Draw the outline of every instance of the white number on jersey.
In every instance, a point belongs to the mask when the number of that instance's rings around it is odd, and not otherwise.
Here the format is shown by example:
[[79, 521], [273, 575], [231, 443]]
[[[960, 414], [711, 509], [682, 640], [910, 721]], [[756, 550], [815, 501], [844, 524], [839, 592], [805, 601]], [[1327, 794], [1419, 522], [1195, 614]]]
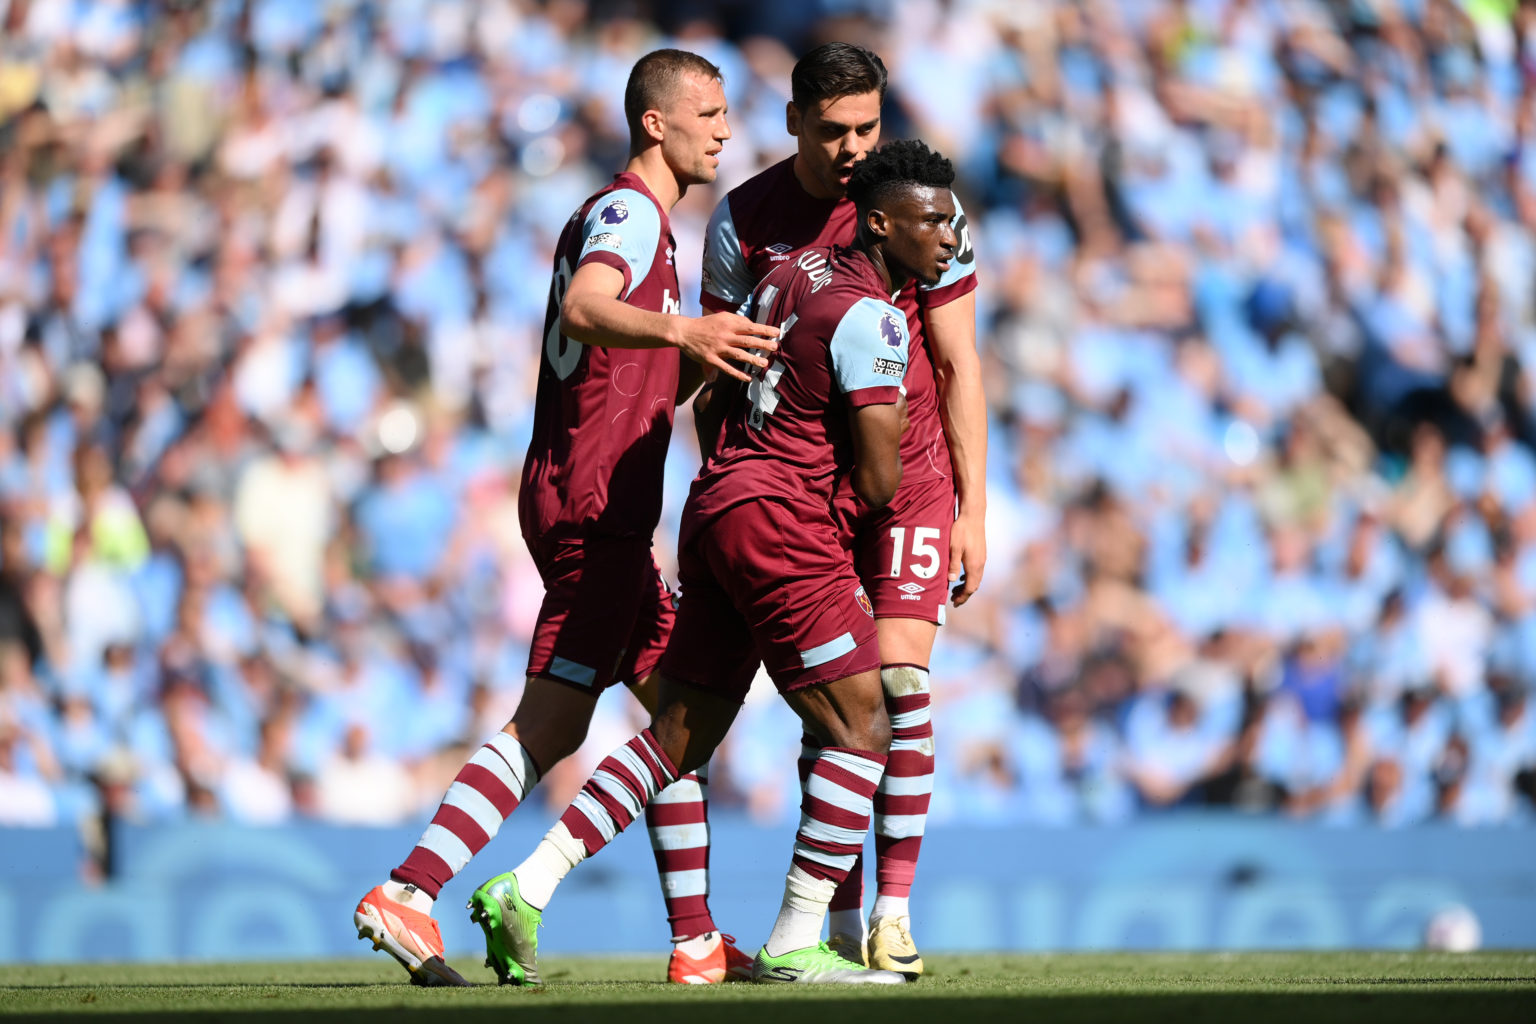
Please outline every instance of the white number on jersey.
[[558, 380], [564, 381], [574, 372], [581, 358], [583, 345], [566, 337], [560, 331], [560, 311], [573, 274], [567, 259], [563, 256], [551, 283], [550, 321], [544, 340], [544, 353]]
[[749, 426], [760, 431], [764, 426], [766, 416], [773, 414], [779, 402], [779, 398], [775, 389], [785, 370], [785, 365], [776, 358], [760, 376], [754, 376], [748, 386], [748, 397], [751, 407], [748, 419]]
[[[747, 422], [752, 429], [761, 430], [765, 423], [765, 417], [773, 413], [777, 407], [779, 398], [775, 389], [785, 370], [785, 365], [776, 359], [759, 375], [755, 373], [748, 386], [748, 397], [751, 407]], [[779, 290], [775, 285], [767, 285], [757, 297], [753, 320], [758, 323], [766, 323], [774, 300]], [[780, 340], [797, 321], [797, 316], [792, 314], [780, 326]]]
[[[914, 575], [922, 579], [930, 579], [937, 575], [941, 562], [939, 551], [928, 541], [938, 539], [941, 535], [941, 529], [920, 527], [913, 530], [911, 555], [915, 559], [923, 559], [923, 565], [914, 561], [909, 567]], [[891, 532], [893, 547], [893, 556], [889, 575], [894, 579], [902, 574], [903, 553], [906, 531], [906, 527], [892, 527]]]

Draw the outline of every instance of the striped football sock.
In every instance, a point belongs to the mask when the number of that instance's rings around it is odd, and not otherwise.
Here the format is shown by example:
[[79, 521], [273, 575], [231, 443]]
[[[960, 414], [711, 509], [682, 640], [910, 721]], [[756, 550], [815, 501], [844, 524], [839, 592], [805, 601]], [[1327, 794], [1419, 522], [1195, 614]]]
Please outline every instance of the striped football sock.
[[[857, 937], [862, 937], [865, 930], [862, 923], [862, 904], [864, 867], [861, 849], [846, 877], [833, 894], [829, 907], [832, 917], [832, 931], [845, 933]], [[820, 742], [810, 733], [803, 733], [801, 750], [797, 764], [801, 786], [803, 792], [821, 746]], [[852, 926], [855, 917], [860, 921], [856, 927]]]
[[770, 957], [815, 945], [819, 938], [832, 893], [851, 870], [868, 832], [875, 791], [885, 766], [885, 756], [843, 748], [823, 747], [812, 765], [804, 791], [801, 820], [780, 914], [764, 947]]
[[456, 776], [427, 829], [404, 862], [389, 875], [393, 881], [415, 886], [435, 901], [441, 890], [496, 834], [503, 823], [538, 780], [540, 773], [516, 738], [500, 732], [476, 752]]
[[708, 906], [710, 836], [707, 816], [708, 770], [707, 765], [679, 779], [663, 791], [646, 806], [646, 821], [666, 905], [673, 942], [679, 942], [717, 930]]
[[636, 819], [659, 793], [678, 779], [675, 767], [647, 729], [613, 752], [598, 767], [567, 810], [526, 861], [514, 869], [522, 897], [535, 908], [544, 908], [560, 881], [572, 867], [601, 850]]
[[934, 751], [928, 669], [911, 665], [883, 666], [881, 673], [893, 738], [888, 762], [874, 799], [874, 826], [877, 867], [877, 909], [884, 898], [908, 898], [912, 886], [931, 800], [934, 768]]

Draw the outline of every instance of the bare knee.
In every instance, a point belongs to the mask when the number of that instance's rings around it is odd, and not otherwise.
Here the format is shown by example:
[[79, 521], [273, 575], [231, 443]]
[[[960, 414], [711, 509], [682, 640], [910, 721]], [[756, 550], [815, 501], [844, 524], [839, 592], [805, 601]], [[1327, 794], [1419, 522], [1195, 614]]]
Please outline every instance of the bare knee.
[[823, 745], [882, 755], [888, 755], [892, 740], [892, 732], [888, 716], [882, 704], [872, 708], [867, 716], [848, 720], [840, 720], [826, 724], [825, 735], [818, 736]]
[[546, 772], [556, 764], [576, 751], [586, 739], [587, 722], [560, 722], [538, 717], [527, 718], [515, 715], [504, 730], [515, 738], [538, 766], [541, 772]]
[[850, 748], [883, 755], [888, 755], [893, 739], [892, 730], [888, 714], [882, 700], [864, 724], [859, 743], [850, 744]]
[[519, 742], [542, 772], [547, 772], [557, 763], [576, 751], [585, 740], [596, 698], [556, 682], [536, 678], [529, 681], [513, 717], [504, 730]]
[[685, 708], [676, 702], [663, 702], [654, 712], [649, 728], [653, 738], [675, 767], [679, 775], [686, 774], [700, 765], [691, 763], [697, 756], [697, 752], [689, 750], [691, 737], [686, 721]]
[[824, 745], [866, 752], [883, 756], [888, 754], [892, 740], [891, 727], [878, 672], [869, 672], [853, 677], [792, 692], [786, 697], [810, 730]]
[[672, 762], [680, 776], [705, 765], [733, 722], [740, 705], [735, 701], [662, 680], [657, 697], [657, 707], [650, 728], [653, 737]]

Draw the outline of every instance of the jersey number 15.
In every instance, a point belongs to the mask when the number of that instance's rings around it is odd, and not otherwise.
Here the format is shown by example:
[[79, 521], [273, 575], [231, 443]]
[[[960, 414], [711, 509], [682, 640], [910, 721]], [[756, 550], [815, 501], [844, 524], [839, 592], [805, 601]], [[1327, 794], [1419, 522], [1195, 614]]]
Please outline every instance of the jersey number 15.
[[[938, 528], [917, 527], [913, 529], [911, 555], [913, 560], [909, 566], [912, 573], [921, 579], [931, 579], [937, 575], [941, 562], [940, 552], [929, 542], [942, 536]], [[890, 529], [893, 551], [889, 576], [895, 578], [902, 575], [906, 527], [894, 527]]]

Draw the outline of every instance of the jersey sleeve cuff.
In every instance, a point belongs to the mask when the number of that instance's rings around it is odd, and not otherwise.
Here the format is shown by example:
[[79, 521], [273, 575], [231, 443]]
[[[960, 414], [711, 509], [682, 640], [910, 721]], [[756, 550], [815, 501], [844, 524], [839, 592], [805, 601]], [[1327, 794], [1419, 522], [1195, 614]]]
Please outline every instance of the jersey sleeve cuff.
[[599, 263], [617, 270], [624, 276], [624, 286], [620, 296], [627, 296], [633, 285], [632, 270], [629, 264], [621, 255], [614, 251], [596, 248], [582, 256], [577, 264], [576, 269], [591, 263]]
[[901, 387], [893, 385], [863, 388], [847, 393], [846, 398], [850, 405], [856, 408], [867, 406], [890, 404], [895, 404], [901, 393]]

